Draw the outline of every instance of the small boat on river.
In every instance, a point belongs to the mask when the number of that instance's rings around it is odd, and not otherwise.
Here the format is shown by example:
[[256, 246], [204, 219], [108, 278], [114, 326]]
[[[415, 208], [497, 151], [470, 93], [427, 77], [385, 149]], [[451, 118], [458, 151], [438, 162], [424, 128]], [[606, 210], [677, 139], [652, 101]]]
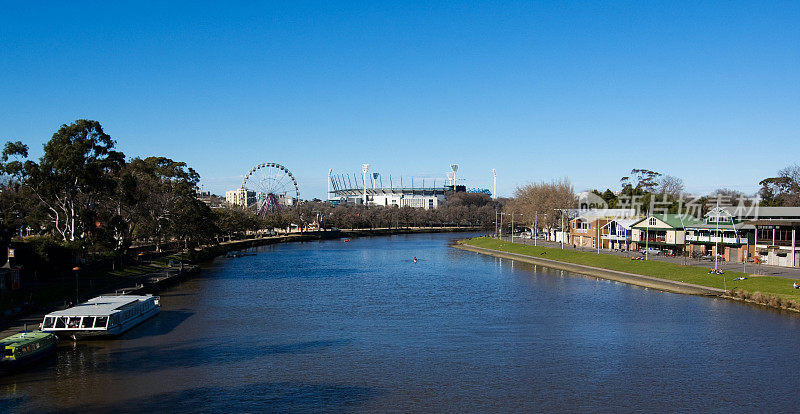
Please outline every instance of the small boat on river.
[[3, 353], [0, 362], [0, 370], [5, 371], [11, 371], [39, 360], [53, 353], [58, 343], [58, 338], [55, 334], [39, 331], [23, 331], [0, 340], [0, 347]]
[[117, 296], [99, 296], [74, 307], [50, 313], [45, 316], [41, 327], [43, 331], [74, 338], [82, 336], [115, 336], [123, 333], [160, 312], [159, 296], [150, 295], [121, 295]]
[[256, 254], [254, 253], [238, 251], [231, 251], [226, 254], [226, 257], [231, 258], [239, 258], [247, 256], [255, 256]]

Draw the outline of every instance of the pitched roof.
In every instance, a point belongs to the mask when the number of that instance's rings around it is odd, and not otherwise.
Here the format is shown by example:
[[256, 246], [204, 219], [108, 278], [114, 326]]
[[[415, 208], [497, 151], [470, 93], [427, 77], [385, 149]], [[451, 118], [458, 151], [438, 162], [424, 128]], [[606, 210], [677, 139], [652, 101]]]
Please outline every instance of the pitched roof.
[[583, 210], [579, 212], [578, 218], [589, 220], [594, 220], [599, 219], [610, 218], [608, 219], [614, 218], [633, 217], [637, 215], [636, 209], [593, 209], [591, 210]]
[[610, 221], [603, 226], [604, 227], [608, 226], [611, 224], [616, 222], [617, 224], [626, 229], [630, 229], [634, 224], [642, 220], [638, 218], [621, 218], [619, 219], [615, 219]]
[[705, 222], [693, 216], [685, 214], [653, 214], [640, 220], [631, 227], [642, 228], [647, 226], [645, 222], [647, 220], [651, 217], [653, 217], [665, 223], [672, 228], [679, 229], [686, 227], [698, 225]]
[[800, 207], [775, 207], [753, 206], [730, 206], [728, 207], [720, 207], [720, 209], [725, 211], [729, 214], [739, 219], [787, 219], [800, 218]]

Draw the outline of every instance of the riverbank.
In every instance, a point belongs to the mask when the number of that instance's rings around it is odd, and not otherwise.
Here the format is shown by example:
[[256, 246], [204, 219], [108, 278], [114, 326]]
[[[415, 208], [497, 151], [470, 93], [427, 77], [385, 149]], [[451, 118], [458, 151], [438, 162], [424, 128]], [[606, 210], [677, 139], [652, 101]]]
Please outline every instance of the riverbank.
[[476, 252], [574, 272], [646, 287], [686, 294], [711, 295], [758, 304], [781, 309], [800, 311], [800, 292], [792, 287], [795, 280], [772, 276], [761, 276], [736, 272], [728, 272], [723, 275], [709, 274], [707, 268], [654, 261], [633, 260], [619, 256], [537, 246], [525, 245], [481, 237], [462, 241], [454, 247]]

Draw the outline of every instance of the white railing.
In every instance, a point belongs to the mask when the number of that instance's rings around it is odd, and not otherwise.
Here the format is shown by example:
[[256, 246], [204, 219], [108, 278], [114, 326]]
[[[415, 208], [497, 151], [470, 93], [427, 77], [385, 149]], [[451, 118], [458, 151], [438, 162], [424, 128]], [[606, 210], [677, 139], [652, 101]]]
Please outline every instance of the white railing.
[[686, 242], [704, 242], [715, 243], [738, 244], [743, 244], [747, 242], [745, 237], [727, 237], [713, 236], [691, 235], [686, 235]]
[[618, 241], [626, 241], [630, 238], [629, 237], [621, 235], [614, 235], [602, 234], [600, 238], [607, 239]]
[[588, 229], [574, 229], [576, 233], [588, 233]]
[[688, 241], [701, 242], [709, 242], [710, 240], [710, 236], [690, 235], [686, 235], [686, 240]]

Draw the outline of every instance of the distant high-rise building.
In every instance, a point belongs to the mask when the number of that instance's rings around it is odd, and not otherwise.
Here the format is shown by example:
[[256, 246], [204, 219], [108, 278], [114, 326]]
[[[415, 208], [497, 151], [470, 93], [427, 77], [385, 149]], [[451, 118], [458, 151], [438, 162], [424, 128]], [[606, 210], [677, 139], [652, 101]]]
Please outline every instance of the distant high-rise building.
[[251, 191], [244, 188], [239, 188], [235, 190], [231, 190], [226, 192], [226, 202], [230, 205], [235, 206], [248, 207], [254, 205], [256, 202], [256, 195], [255, 191]]

